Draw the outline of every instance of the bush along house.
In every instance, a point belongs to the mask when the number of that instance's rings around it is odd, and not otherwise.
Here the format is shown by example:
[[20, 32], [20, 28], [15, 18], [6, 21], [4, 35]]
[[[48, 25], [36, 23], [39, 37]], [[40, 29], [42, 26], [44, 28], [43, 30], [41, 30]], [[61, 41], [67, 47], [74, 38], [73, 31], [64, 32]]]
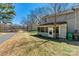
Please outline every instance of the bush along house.
[[61, 13], [57, 14], [56, 18], [57, 16], [56, 25], [56, 29], [54, 28], [55, 26], [54, 25], [55, 19], [55, 15], [54, 14], [45, 16], [44, 15], [41, 19], [41, 23], [37, 26], [38, 28], [38, 35], [40, 35], [48, 37], [54, 38], [55, 32], [56, 30], [56, 34], [58, 38], [66, 38], [68, 32], [74, 33], [76, 29], [77, 30], [79, 31], [79, 8], [73, 8], [75, 9], [65, 11]]

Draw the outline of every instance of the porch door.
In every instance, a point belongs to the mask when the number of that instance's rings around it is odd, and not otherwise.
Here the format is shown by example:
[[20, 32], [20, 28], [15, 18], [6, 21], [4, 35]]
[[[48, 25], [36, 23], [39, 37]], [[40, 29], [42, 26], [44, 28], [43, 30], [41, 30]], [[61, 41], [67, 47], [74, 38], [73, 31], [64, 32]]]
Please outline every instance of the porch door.
[[53, 29], [54, 36], [55, 38], [55, 30], [56, 32], [56, 38], [59, 38], [59, 27], [56, 27], [56, 29], [54, 28], [53, 27], [54, 31]]

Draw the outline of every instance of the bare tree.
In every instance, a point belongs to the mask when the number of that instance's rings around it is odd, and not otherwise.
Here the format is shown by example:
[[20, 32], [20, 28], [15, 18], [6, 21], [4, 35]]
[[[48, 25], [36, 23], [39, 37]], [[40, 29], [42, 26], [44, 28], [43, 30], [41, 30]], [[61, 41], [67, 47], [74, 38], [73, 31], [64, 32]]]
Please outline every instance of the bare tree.
[[49, 4], [52, 9], [52, 15], [53, 13], [55, 17], [54, 26], [54, 38], [56, 39], [57, 38], [56, 27], [57, 18], [57, 14], [61, 13], [69, 8], [67, 8], [68, 6], [68, 4], [66, 3], [51, 3]]
[[36, 8], [33, 10], [32, 10], [30, 14], [31, 14], [32, 18], [32, 19], [35, 23], [40, 24], [40, 23], [42, 19], [40, 19], [44, 16], [51, 14], [52, 9], [47, 6], [44, 7]]
[[48, 7], [39, 7], [41, 8], [36, 8], [33, 10], [31, 10], [30, 14], [27, 15], [25, 19], [25, 17], [21, 18], [23, 19], [21, 22], [21, 24], [25, 26], [26, 24], [28, 28], [29, 26], [31, 30], [33, 29], [33, 25], [39, 25], [41, 22], [41, 18], [44, 16], [49, 14], [50, 11], [50, 14], [52, 10]]
[[22, 17], [22, 21], [20, 23], [22, 27], [23, 30], [28, 30], [27, 25], [28, 27], [29, 21], [28, 23], [29, 19], [28, 18], [28, 21], [26, 17]]

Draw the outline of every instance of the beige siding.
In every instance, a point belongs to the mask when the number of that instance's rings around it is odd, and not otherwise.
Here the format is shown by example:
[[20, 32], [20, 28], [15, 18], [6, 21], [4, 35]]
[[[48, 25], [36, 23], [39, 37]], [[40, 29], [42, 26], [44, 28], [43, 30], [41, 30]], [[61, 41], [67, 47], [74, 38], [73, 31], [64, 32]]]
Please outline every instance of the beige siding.
[[77, 28], [79, 31], [79, 12], [78, 10], [77, 14], [76, 18], [77, 16], [76, 23]]
[[62, 38], [66, 38], [67, 29], [67, 25], [65, 24], [60, 26], [59, 27], [59, 37]]
[[[64, 14], [66, 15], [62, 15], [58, 17], [57, 18], [57, 22], [61, 22], [66, 21], [68, 25], [68, 32], [74, 32], [75, 28], [75, 24], [77, 27], [78, 31], [79, 29], [79, 11], [77, 11], [76, 14], [77, 14], [76, 17], [76, 25], [75, 23], [75, 13], [67, 14], [68, 15]], [[47, 18], [47, 22], [44, 22], [44, 19], [42, 23], [51, 23], [55, 21], [54, 17], [49, 17], [51, 18]]]

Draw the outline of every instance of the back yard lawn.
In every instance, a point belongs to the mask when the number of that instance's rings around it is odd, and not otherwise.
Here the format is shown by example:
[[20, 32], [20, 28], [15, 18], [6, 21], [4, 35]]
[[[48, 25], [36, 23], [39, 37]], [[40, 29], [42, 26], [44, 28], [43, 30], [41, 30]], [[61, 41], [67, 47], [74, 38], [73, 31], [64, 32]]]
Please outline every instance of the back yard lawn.
[[[79, 55], [79, 45], [75, 45], [78, 44], [79, 42], [73, 41], [75, 42], [61, 42], [55, 41], [52, 39], [51, 41], [48, 37], [47, 41], [45, 38], [41, 38], [33, 36], [32, 37], [33, 33], [31, 31], [31, 33], [27, 32], [18, 32], [16, 35], [2, 44], [0, 46], [0, 55], [9, 55], [24, 56], [29, 56], [27, 55], [32, 56], [51, 56], [56, 55], [54, 56], [61, 55]], [[32, 33], [32, 35], [30, 34]]]

